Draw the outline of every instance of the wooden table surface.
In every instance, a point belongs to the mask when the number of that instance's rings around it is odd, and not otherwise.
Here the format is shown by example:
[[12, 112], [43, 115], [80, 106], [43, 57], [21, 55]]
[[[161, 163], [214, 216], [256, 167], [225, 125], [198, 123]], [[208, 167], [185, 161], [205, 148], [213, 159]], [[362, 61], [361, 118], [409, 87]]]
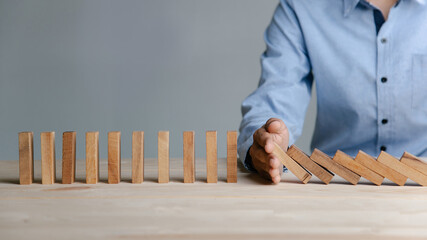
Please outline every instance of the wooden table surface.
[[[183, 184], [182, 159], [171, 159], [171, 182], [167, 184], [157, 184], [157, 159], [146, 159], [144, 184], [130, 184], [131, 168], [130, 160], [122, 160], [122, 183], [113, 185], [107, 184], [107, 161], [102, 159], [100, 166], [101, 183], [94, 185], [85, 185], [85, 161], [77, 161], [77, 183], [70, 185], [40, 185], [40, 161], [36, 161], [35, 166], [36, 185], [19, 185], [18, 161], [0, 161], [0, 239], [246, 239], [402, 239], [427, 239], [427, 189], [410, 182], [403, 187], [396, 186], [387, 180], [382, 186], [376, 186], [363, 179], [358, 185], [352, 186], [336, 175], [330, 185], [324, 185], [315, 177], [305, 186], [289, 173], [285, 173], [282, 182], [277, 185], [269, 184], [254, 174], [246, 173], [240, 165], [237, 184], [225, 183], [226, 171], [225, 159], [220, 159], [218, 169], [219, 182], [215, 184], [206, 184], [205, 160], [199, 158], [196, 163], [196, 184]], [[60, 182], [61, 163], [57, 161], [57, 182]]]

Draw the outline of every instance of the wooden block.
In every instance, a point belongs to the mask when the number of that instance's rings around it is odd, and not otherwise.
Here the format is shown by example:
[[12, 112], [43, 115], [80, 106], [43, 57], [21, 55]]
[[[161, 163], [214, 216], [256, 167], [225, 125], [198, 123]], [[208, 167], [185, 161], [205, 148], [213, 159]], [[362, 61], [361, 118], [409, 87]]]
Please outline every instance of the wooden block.
[[183, 155], [184, 183], [194, 183], [195, 181], [195, 146], [194, 135], [195, 135], [194, 131], [185, 131], [183, 134]]
[[75, 182], [76, 160], [76, 132], [72, 131], [68, 132], [64, 132], [63, 135], [62, 157], [62, 184], [71, 184]]
[[121, 178], [121, 132], [115, 131], [108, 133], [108, 183], [111, 184], [117, 184], [120, 182]]
[[87, 132], [86, 135], [86, 183], [89, 184], [94, 184], [98, 183], [99, 179], [99, 132]]
[[407, 177], [414, 181], [415, 182], [423, 186], [427, 186], [427, 176], [416, 170], [401, 162], [396, 158], [389, 154], [383, 151], [382, 151], [378, 157], [378, 161]]
[[389, 179], [399, 185], [402, 186], [404, 185], [407, 179], [408, 178], [401, 174], [381, 163], [377, 161], [376, 160], [376, 159], [362, 151], [361, 152], [360, 150], [355, 159], [355, 161], [361, 164], [382, 176]]
[[289, 156], [303, 167], [316, 176], [322, 181], [326, 184], [329, 184], [334, 175], [330, 172], [309, 158], [304, 152], [294, 145], [292, 145], [287, 151], [288, 156]]
[[42, 132], [41, 135], [41, 156], [42, 184], [54, 184], [56, 179], [56, 175], [55, 142], [55, 133], [53, 132]]
[[282, 149], [278, 144], [274, 143], [273, 155], [275, 155], [290, 172], [291, 172], [300, 180], [305, 184], [311, 179], [311, 173], [310, 173], [302, 167], [285, 153]]
[[206, 134], [206, 151], [207, 171], [207, 183], [217, 183], [217, 131], [207, 131]]
[[227, 182], [230, 183], [237, 183], [237, 132], [235, 131], [228, 131], [227, 134]]
[[403, 163], [424, 174], [425, 175], [427, 175], [427, 163], [418, 158], [410, 153], [404, 152], [400, 160]]
[[339, 150], [338, 150], [332, 160], [338, 163], [352, 171], [367, 179], [377, 185], [381, 185], [383, 181], [384, 177], [378, 174], [357, 162], [353, 161], [355, 160], [343, 152]]
[[134, 131], [132, 137], [132, 183], [142, 183], [144, 178], [144, 132], [142, 131]]
[[31, 184], [33, 183], [34, 179], [34, 159], [33, 136], [33, 132], [21, 132], [18, 134], [19, 144], [19, 168], [20, 184], [24, 185]]
[[169, 131], [161, 131], [159, 132], [158, 133], [158, 182], [161, 183], [168, 183], [169, 181]]
[[341, 165], [333, 161], [328, 155], [317, 149], [315, 149], [310, 157], [313, 161], [327, 169], [332, 172], [333, 172], [349, 182], [354, 185], [358, 183], [360, 179], [360, 175], [357, 174], [353, 172]]

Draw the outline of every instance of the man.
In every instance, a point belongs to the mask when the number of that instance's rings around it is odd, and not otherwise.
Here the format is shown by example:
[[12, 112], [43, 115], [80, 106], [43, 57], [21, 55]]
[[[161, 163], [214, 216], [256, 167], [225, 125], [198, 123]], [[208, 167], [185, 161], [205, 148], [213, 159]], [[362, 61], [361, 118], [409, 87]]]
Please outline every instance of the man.
[[427, 11], [426, 0], [281, 0], [270, 24], [265, 33], [266, 50], [261, 59], [262, 73], [258, 88], [242, 102], [242, 119], [238, 144], [239, 155], [247, 168], [258, 173], [275, 183], [280, 182], [283, 165], [272, 155], [273, 142], [277, 142], [283, 149], [294, 143], [301, 133], [305, 114], [310, 97], [312, 83], [316, 81], [318, 115], [312, 145], [330, 155], [339, 149], [353, 156], [360, 150], [376, 156], [382, 151], [386, 151], [393, 155], [401, 155], [405, 150], [418, 155], [427, 155]]

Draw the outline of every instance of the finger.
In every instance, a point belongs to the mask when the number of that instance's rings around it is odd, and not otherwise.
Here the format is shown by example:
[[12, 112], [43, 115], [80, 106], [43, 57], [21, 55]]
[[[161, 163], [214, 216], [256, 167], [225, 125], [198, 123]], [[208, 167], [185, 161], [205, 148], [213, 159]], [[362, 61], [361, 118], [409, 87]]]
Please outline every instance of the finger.
[[280, 183], [281, 179], [281, 177], [279, 174], [277, 177], [276, 175], [273, 179], [272, 177], [272, 181], [275, 185], [276, 184]]
[[266, 144], [267, 145], [271, 145], [273, 141], [273, 139], [272, 135], [265, 130], [265, 128], [261, 128], [257, 130], [254, 135], [254, 142], [256, 143], [264, 149], [267, 153], [271, 153], [273, 149], [271, 147], [267, 149], [265, 149]]
[[281, 164], [279, 160], [278, 159], [274, 157], [275, 158], [271, 158], [269, 164], [270, 164], [270, 168], [279, 168]]
[[275, 118], [271, 118], [266, 122], [265, 127], [264, 127], [267, 132], [277, 134], [282, 134], [287, 131], [287, 127], [286, 126], [282, 120]]
[[272, 179], [273, 179], [277, 176], [280, 176], [280, 173], [278, 168], [273, 168], [269, 170], [269, 173]]

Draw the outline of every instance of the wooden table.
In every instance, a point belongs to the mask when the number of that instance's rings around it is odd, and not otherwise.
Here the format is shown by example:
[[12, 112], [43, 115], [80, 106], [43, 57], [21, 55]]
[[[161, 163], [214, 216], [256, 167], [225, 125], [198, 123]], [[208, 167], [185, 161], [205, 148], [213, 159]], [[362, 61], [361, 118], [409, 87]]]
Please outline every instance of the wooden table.
[[[0, 239], [259, 239], [402, 239], [427, 239], [427, 189], [410, 182], [404, 187], [396, 186], [386, 180], [382, 186], [376, 186], [363, 180], [355, 186], [346, 183], [336, 175], [330, 185], [324, 185], [315, 177], [306, 185], [301, 184], [289, 173], [285, 173], [282, 182], [277, 185], [269, 184], [256, 175], [245, 172], [240, 165], [237, 184], [225, 183], [226, 171], [225, 159], [220, 159], [218, 168], [219, 182], [215, 184], [207, 184], [204, 160], [198, 159], [196, 163], [196, 184], [183, 184], [182, 159], [171, 159], [171, 182], [167, 184], [157, 184], [157, 163], [155, 159], [146, 159], [144, 184], [130, 184], [131, 170], [129, 160], [122, 160], [122, 183], [113, 185], [106, 184], [107, 174], [107, 164], [105, 160], [100, 161], [101, 183], [94, 185], [85, 185], [85, 161], [77, 161], [77, 183], [70, 185], [40, 185], [40, 161], [35, 162], [36, 185], [18, 185], [18, 161], [0, 161]], [[61, 166], [58, 160], [57, 170], [59, 183]]]

